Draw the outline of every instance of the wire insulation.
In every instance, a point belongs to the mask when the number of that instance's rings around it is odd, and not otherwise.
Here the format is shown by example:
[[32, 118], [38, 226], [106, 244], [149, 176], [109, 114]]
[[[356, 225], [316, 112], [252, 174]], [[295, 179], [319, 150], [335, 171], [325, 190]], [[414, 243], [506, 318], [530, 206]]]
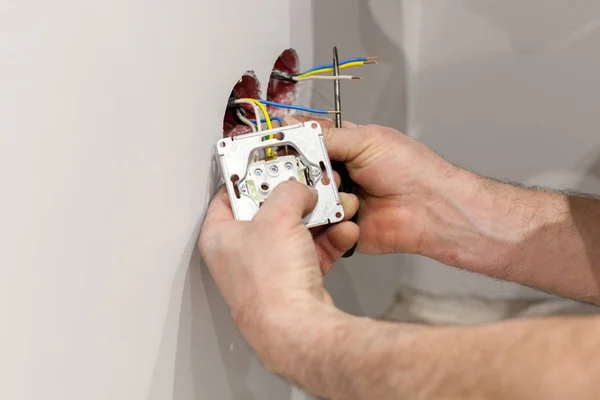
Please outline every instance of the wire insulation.
[[[259, 118], [261, 111], [260, 107], [255, 103], [247, 99], [237, 99], [239, 100], [235, 100], [234, 104], [246, 104], [252, 106], [254, 111], [255, 117], [255, 118]], [[257, 127], [257, 131], [260, 132], [262, 131], [262, 126], [261, 128], [260, 123]]]
[[[357, 57], [355, 58], [351, 58], [340, 61], [340, 66], [341, 66], [348, 63], [355, 62], [365, 62], [371, 59], [376, 59], [373, 57]], [[303, 75], [310, 72], [322, 69], [333, 68], [333, 64], [324, 64], [322, 65], [316, 66], [305, 71], [297, 75]]]
[[[250, 98], [246, 98], [242, 100], [244, 100], [249, 101], [257, 105], [261, 110], [266, 121], [267, 127], [269, 130], [273, 129], [272, 124], [270, 117], [266, 108], [263, 104], [263, 100], [252, 99]], [[258, 115], [256, 117], [258, 120]]]
[[[270, 117], [272, 121], [276, 121], [279, 123], [280, 127], [283, 126], [283, 122], [282, 118], [278, 117], [274, 117], [272, 116]], [[263, 119], [259, 122], [262, 124], [262, 123], [266, 123], [266, 121], [267, 120]], [[251, 123], [255, 124], [258, 122], [255, 120], [250, 120]]]
[[[273, 128], [271, 120], [267, 110], [265, 106], [258, 100], [256, 99], [246, 98], [242, 100], [244, 100], [252, 102], [254, 104], [260, 108], [263, 114], [268, 130], [272, 130]], [[267, 148], [267, 157], [271, 157], [273, 152], [273, 148]], [[273, 135], [268, 135], [267, 138], [269, 140], [273, 139]], [[259, 117], [257, 114], [256, 118], [258, 119]], [[261, 123], [256, 125], [261, 126]]]
[[242, 114], [240, 110], [238, 109], [236, 112], [237, 118], [246, 125], [250, 127], [251, 128], [253, 133], [257, 131], [257, 129], [254, 123], [253, 123], [247, 118], [243, 115]]
[[[333, 67], [329, 68], [324, 68], [315, 70], [298, 75], [294, 76], [297, 78], [303, 78], [330, 72], [333, 72]], [[339, 67], [340, 70], [352, 67], [361, 66], [365, 65], [365, 61], [358, 61], [356, 62], [352, 62], [344, 64]]]
[[319, 114], [335, 114], [335, 111], [329, 111], [320, 109], [316, 109], [305, 107], [294, 105], [290, 105], [278, 103], [273, 102], [265, 100], [259, 100], [260, 103], [274, 107], [297, 110], [310, 113]]

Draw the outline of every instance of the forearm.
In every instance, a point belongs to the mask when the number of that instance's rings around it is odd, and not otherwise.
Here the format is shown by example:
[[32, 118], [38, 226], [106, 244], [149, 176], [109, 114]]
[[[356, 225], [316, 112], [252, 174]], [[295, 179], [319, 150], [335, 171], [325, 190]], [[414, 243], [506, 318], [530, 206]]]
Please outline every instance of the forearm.
[[447, 206], [452, 212], [441, 211], [451, 216], [444, 223], [446, 229], [436, 229], [438, 246], [455, 249], [447, 263], [499, 278], [533, 286], [562, 295], [596, 303], [600, 303], [600, 201], [593, 198], [572, 196], [546, 191], [527, 189], [482, 178], [464, 177], [472, 182], [467, 189], [447, 195]]
[[278, 350], [282, 352], [272, 365], [276, 371], [313, 394], [329, 399], [517, 399], [543, 398], [548, 399], [592, 399], [600, 389], [600, 368], [595, 360], [600, 347], [597, 337], [600, 333], [600, 323], [598, 318], [525, 320], [472, 328], [433, 328], [393, 324], [340, 314], [330, 314], [326, 319], [312, 319], [309, 325], [299, 324], [294, 332], [278, 335]]

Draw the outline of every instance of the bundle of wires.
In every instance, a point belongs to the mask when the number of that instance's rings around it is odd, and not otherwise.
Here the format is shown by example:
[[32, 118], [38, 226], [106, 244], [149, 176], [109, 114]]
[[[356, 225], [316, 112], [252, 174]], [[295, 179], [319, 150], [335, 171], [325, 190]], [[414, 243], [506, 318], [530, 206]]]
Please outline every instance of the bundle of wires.
[[[243, 123], [251, 128], [253, 132], [262, 132], [262, 122], [266, 123], [268, 131], [273, 129], [272, 122], [265, 105], [269, 106], [294, 110], [317, 114], [336, 114], [336, 111], [331, 111], [294, 105], [283, 104], [265, 100], [248, 98], [244, 98], [233, 101], [237, 105], [246, 104], [252, 106], [256, 120], [250, 120], [238, 109], [236, 112], [237, 118]], [[340, 75], [336, 76], [328, 75], [323, 75], [334, 71], [334, 64], [323, 64], [312, 68], [299, 74], [293, 75], [277, 71], [277, 78], [290, 80], [297, 82], [308, 80], [344, 80], [363, 79], [360, 77], [349, 75]], [[359, 57], [342, 60], [339, 64], [340, 70], [358, 66], [378, 63], [378, 57]], [[267, 149], [267, 155], [271, 157], [273, 149]], [[274, 135], [269, 135], [264, 139], [272, 139]], [[281, 126], [282, 122], [280, 118], [276, 118]], [[262, 114], [264, 118], [261, 120], [258, 115]]]
[[[243, 123], [251, 128], [253, 132], [262, 132], [262, 123], [266, 123], [268, 131], [273, 129], [272, 120], [277, 120], [280, 126], [283, 126], [282, 118], [276, 117], [271, 118], [265, 106], [266, 105], [274, 107], [296, 110], [317, 114], [334, 114], [337, 112], [294, 105], [283, 104], [261, 99], [244, 98], [233, 101], [233, 104], [239, 106], [243, 104], [251, 106], [255, 115], [257, 120], [250, 120], [238, 109], [236, 113], [237, 118]], [[269, 157], [273, 155], [273, 148], [267, 148], [267, 156]], [[265, 136], [265, 140], [273, 139], [273, 134]], [[265, 118], [260, 120], [259, 119], [260, 113]]]
[[[318, 79], [327, 80], [344, 80], [363, 79], [360, 77], [349, 75], [332, 76], [322, 75], [334, 71], [334, 67], [333, 64], [323, 64], [312, 68], [299, 74], [292, 76], [294, 81], [314, 80]], [[339, 66], [339, 70], [371, 64], [378, 64], [378, 57], [359, 57], [357, 58], [351, 58], [340, 61]]]
[[[260, 114], [259, 109], [264, 117], [265, 122], [268, 130], [273, 130], [271, 119], [266, 108], [259, 100], [250, 98], [244, 98], [233, 101], [237, 105], [246, 104], [252, 106], [255, 115], [258, 120]], [[262, 124], [260, 123], [255, 125], [249, 120], [238, 110], [237, 115], [240, 120], [251, 128], [253, 132], [262, 132]], [[267, 156], [272, 156], [273, 149], [268, 147], [267, 152]], [[273, 135], [269, 135], [264, 138], [267, 139], [273, 139]]]
[[338, 112], [328, 110], [311, 108], [302, 106], [279, 103], [266, 100], [258, 99], [245, 98], [243, 99], [236, 100], [232, 103], [237, 105], [246, 104], [251, 105], [254, 109], [254, 113], [257, 117], [262, 113], [264, 119], [260, 120], [260, 124], [257, 120], [249, 120], [238, 110], [237, 115], [238, 119], [253, 130], [253, 132], [258, 131], [258, 132], [262, 131], [261, 123], [266, 123], [268, 129], [273, 129], [272, 124], [272, 120], [278, 121], [281, 127], [283, 123], [282, 119], [278, 117], [270, 117], [266, 108], [265, 105], [273, 107], [301, 111], [309, 113], [325, 115], [330, 114], [335, 114]]

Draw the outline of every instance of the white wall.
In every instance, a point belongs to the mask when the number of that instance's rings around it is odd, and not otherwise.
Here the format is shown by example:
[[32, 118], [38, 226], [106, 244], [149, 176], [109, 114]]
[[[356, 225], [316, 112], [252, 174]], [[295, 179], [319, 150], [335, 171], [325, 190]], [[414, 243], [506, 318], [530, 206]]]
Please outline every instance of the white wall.
[[[0, 338], [0, 399], [192, 399], [265, 398], [266, 393], [282, 399], [291, 392], [285, 383], [263, 371], [234, 328], [224, 304], [194, 249], [202, 215], [217, 182], [211, 156], [212, 146], [221, 135], [224, 106], [234, 83], [246, 69], [255, 68], [264, 82], [278, 53], [289, 45], [288, 2], [261, 0], [257, 9], [240, 0], [210, 3], [186, 0], [146, 2], [115, 0], [96, 2], [26, 0], [0, 3], [0, 181], [3, 187], [0, 214], [1, 249], [0, 308], [2, 327]], [[264, 7], [282, 17], [278, 25], [254, 24], [264, 46], [260, 47], [247, 35], [248, 21], [232, 22], [232, 10], [243, 7], [249, 21], [264, 21]]]
[[[97, 2], [23, 0], [0, 3], [0, 165], [2, 189], [0, 213], [0, 399], [232, 399], [299, 398], [284, 381], [266, 372], [237, 332], [228, 311], [194, 247], [204, 212], [219, 180], [211, 149], [221, 135], [224, 107], [233, 85], [245, 70], [254, 69], [265, 86], [275, 58], [293, 42], [308, 65], [312, 62], [312, 42], [300, 33], [311, 32], [310, 11], [294, 0], [294, 20], [292, 25], [288, 1], [258, 0], [253, 8], [245, 1], [208, 2], [184, 0], [143, 2], [116, 0]], [[340, 273], [328, 280], [337, 302], [359, 313], [381, 313], [393, 295], [392, 284], [384, 298], [380, 288], [360, 283], [361, 275]], [[276, 14], [277, 23], [266, 23]]]
[[[344, 55], [364, 54], [381, 56], [381, 65], [359, 71], [367, 80], [344, 87], [346, 118], [363, 123], [376, 123], [392, 126], [422, 141], [454, 163], [489, 176], [557, 188], [569, 187], [588, 192], [600, 193], [600, 137], [597, 125], [597, 111], [600, 100], [600, 52], [600, 3], [593, 0], [524, 0], [516, 1], [474, 0], [453, 1], [437, 0], [340, 0], [327, 2], [315, 2], [315, 54], [320, 57], [328, 53], [328, 43], [332, 40], [343, 43]], [[398, 257], [395, 261], [398, 266], [401, 284], [440, 295], [474, 295], [485, 298], [539, 298], [547, 295], [520, 286], [504, 283], [447, 267], [421, 257]], [[328, 102], [327, 91], [315, 87], [314, 101], [323, 107]], [[336, 22], [329, 17], [336, 10], [339, 17]]]
[[[485, 175], [557, 188], [569, 187], [588, 192], [600, 193], [600, 138], [598, 134], [597, 111], [600, 100], [600, 54], [596, 51], [600, 43], [600, 3], [590, 0], [463, 1], [450, 3], [440, 0], [421, 2], [421, 22], [418, 34], [419, 45], [418, 68], [410, 78], [415, 84], [411, 97], [412, 109], [409, 132], [455, 163]], [[488, 281], [472, 275], [461, 274], [424, 260], [414, 260], [414, 269], [405, 277], [415, 280], [418, 285], [430, 285], [438, 291], [465, 291], [486, 296], [538, 297], [530, 289]]]
[[[599, 89], [599, 8], [593, 0], [448, 1], [343, 0], [308, 4], [293, 0], [294, 22], [290, 23], [289, 2], [260, 0], [256, 9], [239, 0], [211, 3], [182, 0], [146, 3], [121, 0], [87, 3], [65, 0], [0, 2], [0, 180], [3, 188], [0, 206], [0, 353], [1, 399], [109, 399], [292, 398], [290, 386], [264, 371], [237, 332], [210, 277], [194, 249], [204, 210], [218, 182], [211, 147], [220, 136], [223, 108], [231, 88], [242, 72], [254, 68], [264, 84], [277, 54], [291, 44], [298, 48], [304, 65], [330, 58], [330, 45], [339, 44], [343, 56], [380, 55], [382, 64], [362, 71], [365, 81], [344, 85], [344, 108], [348, 119], [392, 125], [419, 138], [452, 161], [485, 174], [528, 182], [600, 192], [596, 114]], [[420, 258], [359, 256], [338, 266], [326, 281], [339, 306], [359, 314], [380, 315], [392, 300], [396, 270], [410, 284], [442, 293], [473, 293], [491, 297], [532, 296], [530, 291], [463, 274]], [[331, 87], [314, 84], [314, 104], [331, 107]], [[250, 25], [261, 38], [262, 49], [248, 37]], [[266, 10], [279, 17], [277, 23], [264, 24]], [[335, 5], [343, 4], [337, 20], [330, 12]], [[247, 16], [228, 19], [238, 7]], [[313, 32], [311, 40], [300, 34], [303, 28]]]

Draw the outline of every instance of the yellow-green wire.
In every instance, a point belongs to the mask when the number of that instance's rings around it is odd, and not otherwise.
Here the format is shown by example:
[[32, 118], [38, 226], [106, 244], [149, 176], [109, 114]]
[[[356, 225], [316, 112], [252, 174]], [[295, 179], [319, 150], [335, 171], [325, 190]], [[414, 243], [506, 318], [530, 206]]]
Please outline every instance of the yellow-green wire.
[[[320, 69], [308, 72], [300, 75], [296, 75], [295, 78], [304, 78], [312, 76], [330, 72], [332, 72], [335, 70], [332, 68], [322, 68], [324, 69]], [[356, 62], [352, 62], [341, 65], [339, 67], [340, 70], [352, 67], [361, 66], [365, 65], [365, 61], [358, 61]]]
[[[246, 98], [242, 100], [245, 100], [250, 101], [257, 105], [261, 110], [263, 114], [267, 127], [268, 130], [272, 130], [273, 128], [271, 119], [265, 106], [257, 100], [255, 99], [250, 98]], [[272, 156], [273, 149], [268, 147], [267, 152], [267, 156]], [[255, 116], [258, 124], [259, 122], [260, 124], [260, 118], [259, 116]], [[273, 135], [268, 135], [269, 140], [273, 139]]]

